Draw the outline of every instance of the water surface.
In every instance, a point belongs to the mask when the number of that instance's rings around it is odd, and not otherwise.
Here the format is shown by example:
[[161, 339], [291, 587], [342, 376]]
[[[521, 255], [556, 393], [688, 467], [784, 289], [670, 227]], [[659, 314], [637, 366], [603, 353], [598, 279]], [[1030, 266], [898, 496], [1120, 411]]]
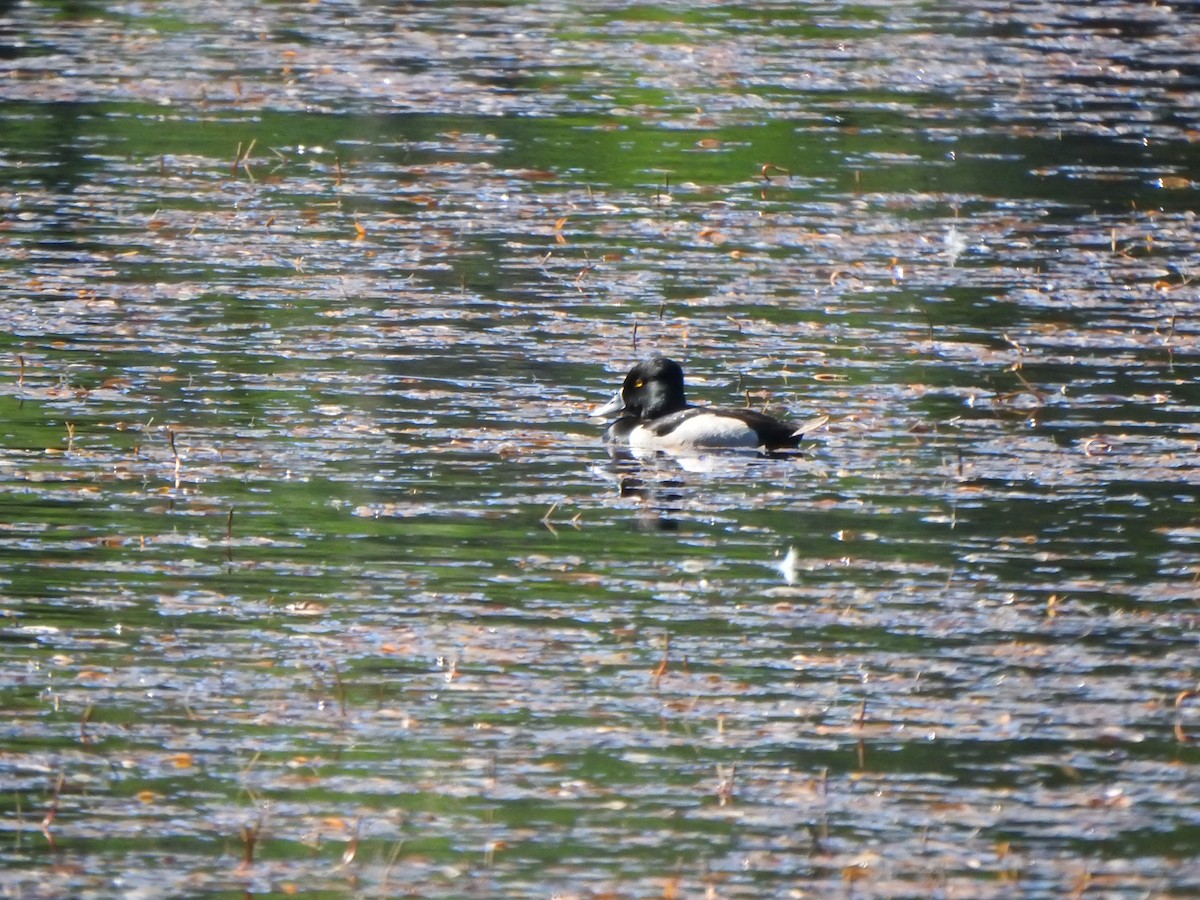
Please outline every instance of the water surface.
[[[1200, 17], [1195, 4], [594, 4], [8, 3], [0, 10], [0, 584], [4, 890], [25, 896], [302, 895], [525, 896], [1189, 896], [1200, 890], [1197, 650], [1195, 184]], [[797, 459], [613, 460], [586, 411], [609, 395], [632, 362], [654, 352], [682, 361], [696, 400], [831, 420]]]

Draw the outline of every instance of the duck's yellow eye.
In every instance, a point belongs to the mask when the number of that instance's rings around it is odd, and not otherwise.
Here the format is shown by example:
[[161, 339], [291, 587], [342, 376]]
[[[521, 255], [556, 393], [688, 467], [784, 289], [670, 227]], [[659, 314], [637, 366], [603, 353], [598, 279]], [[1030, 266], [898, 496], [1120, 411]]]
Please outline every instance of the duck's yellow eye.
[[640, 379], [634, 383], [634, 387], [635, 389], [643, 387], [644, 383], [644, 381]]

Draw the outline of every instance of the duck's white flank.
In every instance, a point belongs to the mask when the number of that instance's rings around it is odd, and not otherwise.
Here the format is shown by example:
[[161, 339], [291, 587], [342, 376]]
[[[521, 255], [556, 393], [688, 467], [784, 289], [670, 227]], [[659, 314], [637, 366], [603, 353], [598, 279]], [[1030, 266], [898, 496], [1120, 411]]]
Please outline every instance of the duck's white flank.
[[636, 427], [629, 435], [630, 447], [649, 449], [669, 447], [682, 449], [759, 448], [763, 441], [753, 428], [736, 418], [701, 414], [684, 420], [668, 434], [660, 437], [655, 435], [650, 428], [643, 426]]

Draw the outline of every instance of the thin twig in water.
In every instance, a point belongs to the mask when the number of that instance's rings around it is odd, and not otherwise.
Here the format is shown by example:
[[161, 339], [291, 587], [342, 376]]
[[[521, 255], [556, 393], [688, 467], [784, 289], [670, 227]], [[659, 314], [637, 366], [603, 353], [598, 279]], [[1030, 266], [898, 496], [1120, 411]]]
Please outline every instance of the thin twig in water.
[[257, 140], [253, 139], [240, 158], [235, 166], [235, 177], [238, 164], [246, 173], [252, 184], [255, 180], [249, 165], [249, 159], [255, 147]]
[[395, 866], [404, 848], [404, 839], [398, 839], [388, 855], [385, 865], [380, 884], [381, 896], [390, 896], [391, 892], [388, 888], [388, 881], [391, 871]]
[[89, 701], [81, 718], [80, 725], [80, 739], [81, 743], [88, 743], [92, 740], [86, 729], [93, 713], [93, 704]]
[[720, 806], [725, 806], [729, 804], [733, 798], [736, 775], [736, 766], [730, 766], [727, 771], [723, 766], [717, 765], [718, 777], [718, 783], [717, 792], [718, 802]]
[[173, 429], [168, 429], [168, 435], [170, 447], [174, 461], [174, 486], [177, 491], [180, 487], [181, 475], [181, 458], [176, 447], [176, 436]]
[[340, 670], [335, 660], [332, 665], [335, 681], [335, 693], [338, 703], [341, 716], [345, 718], [347, 714], [346, 705], [346, 692], [345, 685], [341, 676]]
[[667, 671], [669, 662], [670, 636], [668, 631], [664, 636], [664, 647], [662, 660], [652, 673], [652, 677], [656, 687], [661, 679]]
[[243, 843], [243, 859], [239, 869], [244, 871], [252, 866], [254, 857], [255, 849], [261, 834], [262, 821], [260, 817], [253, 826], [243, 825], [240, 830]]
[[50, 805], [40, 825], [40, 829], [53, 850], [58, 849], [51, 830], [51, 826], [56, 818], [58, 813], [61, 790], [65, 782], [65, 773], [60, 771], [56, 779], [52, 793]]

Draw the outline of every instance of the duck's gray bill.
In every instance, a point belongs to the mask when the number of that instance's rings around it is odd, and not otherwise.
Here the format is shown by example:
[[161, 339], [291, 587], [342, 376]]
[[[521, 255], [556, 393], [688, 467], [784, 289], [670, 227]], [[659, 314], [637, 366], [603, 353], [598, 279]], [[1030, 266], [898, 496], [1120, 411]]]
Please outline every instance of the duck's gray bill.
[[621, 396], [621, 392], [617, 391], [611, 399], [606, 403], [591, 410], [590, 417], [603, 417], [622, 412], [625, 408], [625, 404]]

